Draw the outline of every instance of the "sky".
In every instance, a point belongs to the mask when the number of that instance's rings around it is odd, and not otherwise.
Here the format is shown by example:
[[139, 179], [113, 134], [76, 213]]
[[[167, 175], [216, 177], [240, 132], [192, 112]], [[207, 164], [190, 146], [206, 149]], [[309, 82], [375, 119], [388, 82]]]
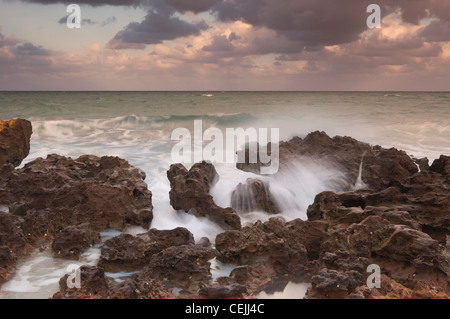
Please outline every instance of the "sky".
[[[56, 0], [0, 0], [0, 90], [144, 90], [253, 91], [257, 90], [290, 91], [401, 91], [450, 91], [450, 0], [98, 0], [90, 1], [82, 0], [69, 2]], [[67, 28], [67, 6], [72, 3], [81, 7], [81, 28]], [[367, 24], [369, 4], [378, 4], [381, 9], [381, 28], [369, 28]]]

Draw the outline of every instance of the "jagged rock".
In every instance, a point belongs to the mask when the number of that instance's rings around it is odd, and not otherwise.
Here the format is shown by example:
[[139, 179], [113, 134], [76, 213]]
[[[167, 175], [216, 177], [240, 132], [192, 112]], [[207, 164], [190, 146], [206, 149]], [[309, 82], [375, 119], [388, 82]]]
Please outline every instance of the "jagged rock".
[[55, 235], [52, 245], [52, 249], [55, 257], [78, 260], [82, 252], [86, 249], [93, 246], [101, 241], [99, 232], [94, 231], [89, 228], [89, 224], [83, 224], [76, 226], [69, 226], [65, 228]]
[[429, 159], [425, 157], [426, 158], [419, 158], [421, 159], [415, 158], [413, 158], [413, 160], [419, 167], [420, 171], [428, 171], [430, 170]]
[[24, 159], [28, 156], [30, 148], [30, 140], [32, 133], [32, 126], [29, 121], [21, 119], [15, 119], [7, 121], [0, 121], [0, 167], [4, 164], [11, 164], [16, 167], [20, 165], [23, 159]]
[[139, 273], [132, 277], [121, 282], [116, 282], [106, 277], [103, 269], [95, 266], [81, 266], [79, 270], [80, 279], [80, 287], [68, 288], [68, 281], [74, 283], [73, 278], [69, 278], [69, 273], [62, 277], [59, 282], [60, 290], [53, 295], [53, 299], [163, 299], [174, 297], [162, 286], [160, 282], [142, 277]]
[[0, 212], [0, 246], [8, 246], [10, 250], [14, 253], [18, 255], [22, 254], [29, 246], [27, 243], [26, 237], [21, 227], [23, 221], [20, 217], [10, 214], [11, 213]]
[[25, 225], [29, 221], [27, 237], [32, 240], [42, 237], [44, 234], [53, 235], [58, 231], [70, 225], [76, 225], [87, 222], [93, 230], [101, 231], [107, 228], [121, 228], [127, 224], [149, 227], [151, 221], [153, 217], [152, 212], [151, 193], [144, 182], [145, 172], [131, 166], [127, 161], [114, 157], [82, 156], [75, 160], [57, 155], [50, 155], [45, 159], [39, 158], [18, 170], [3, 170], [0, 179], [0, 202], [8, 206], [11, 214], [22, 216], [25, 220]]
[[450, 156], [441, 155], [439, 159], [436, 159], [433, 163], [430, 168], [430, 170], [438, 173], [444, 175], [450, 175]]
[[7, 246], [0, 246], [0, 285], [7, 281], [11, 276], [11, 272], [16, 263], [17, 259], [17, 258], [11, 249]]
[[156, 254], [169, 247], [193, 244], [195, 243], [193, 235], [186, 228], [177, 228], [172, 230], [160, 230], [152, 229], [147, 233], [134, 236], [127, 234], [122, 234], [106, 241], [102, 246], [100, 259], [98, 265], [109, 272], [128, 271], [132, 271], [140, 269], [149, 263], [151, 257]]
[[439, 267], [439, 263], [443, 261], [443, 256], [441, 255], [438, 242], [434, 240], [428, 235], [417, 230], [411, 229], [405, 226], [396, 225], [392, 234], [379, 245], [374, 251], [378, 256], [382, 256], [390, 259], [391, 260], [408, 262], [414, 264], [419, 267], [432, 267], [436, 266]]
[[[107, 277], [105, 275], [103, 269], [95, 266], [90, 266], [84, 265], [77, 270], [78, 274], [74, 273], [69, 275], [68, 273], [62, 277], [59, 282], [60, 291], [54, 294], [53, 299], [107, 299], [109, 296], [109, 291], [110, 289]], [[79, 276], [79, 287], [76, 286], [77, 282], [76, 276]], [[68, 286], [69, 282], [73, 287]]]
[[208, 217], [226, 229], [241, 229], [241, 220], [233, 208], [222, 208], [217, 206], [209, 192], [210, 188], [215, 184], [218, 178], [217, 172], [212, 164], [205, 162], [193, 164], [191, 169], [187, 171], [182, 164], [172, 164], [167, 174], [171, 187], [169, 194], [171, 206], [177, 210], [183, 210], [196, 216], [201, 217]]
[[341, 298], [347, 295], [348, 292], [353, 291], [357, 287], [363, 283], [364, 279], [363, 275], [358, 272], [353, 270], [341, 272], [324, 268], [319, 271], [319, 273], [312, 277], [312, 287], [308, 291], [309, 298]]
[[199, 245], [185, 245], [170, 247], [152, 256], [148, 265], [142, 274], [143, 278], [149, 278], [163, 281], [167, 286], [183, 288], [187, 290], [192, 289], [196, 292], [199, 284], [209, 281], [211, 277], [209, 260], [215, 257], [214, 251], [210, 248], [206, 248]]
[[278, 218], [271, 218], [268, 222], [264, 223], [259, 221], [251, 226], [245, 227], [240, 231], [229, 231], [219, 234], [216, 238], [216, 248], [219, 252], [218, 259], [226, 263], [243, 264], [251, 265], [260, 263], [271, 268], [279, 275], [286, 274], [290, 275], [294, 278], [301, 278], [308, 275], [308, 256], [313, 256], [319, 253], [319, 249], [321, 241], [326, 235], [326, 223], [313, 223], [296, 220], [286, 223]]
[[270, 191], [269, 183], [256, 179], [247, 179], [246, 184], [240, 183], [232, 193], [231, 201], [231, 205], [233, 209], [240, 213], [244, 213], [256, 211], [263, 211], [272, 214], [276, 214], [280, 212]]

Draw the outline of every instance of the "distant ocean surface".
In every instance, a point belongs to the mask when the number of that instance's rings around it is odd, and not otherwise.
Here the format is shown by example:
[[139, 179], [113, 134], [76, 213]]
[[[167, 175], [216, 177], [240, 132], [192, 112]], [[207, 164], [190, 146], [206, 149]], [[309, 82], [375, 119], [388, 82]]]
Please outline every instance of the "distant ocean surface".
[[[192, 130], [195, 120], [203, 120], [203, 128], [216, 127], [224, 131], [228, 128], [280, 128], [280, 140], [288, 140], [294, 136], [302, 137], [315, 130], [325, 131], [331, 137], [336, 135], [349, 136], [361, 141], [385, 147], [396, 147], [415, 157], [428, 157], [431, 162], [442, 154], [450, 155], [450, 92], [226, 92], [0, 92], [0, 119], [22, 118], [30, 120], [33, 126], [30, 154], [22, 165], [39, 157], [54, 153], [74, 158], [86, 154], [119, 156], [146, 172], [148, 188], [153, 192], [154, 218], [151, 228], [170, 229], [180, 226], [187, 227], [194, 235], [197, 240], [206, 235], [212, 242], [221, 229], [209, 221], [174, 211], [170, 205], [168, 195], [170, 188], [166, 173], [171, 163], [171, 151], [176, 142], [170, 140], [173, 129], [184, 127]], [[270, 178], [271, 189], [275, 194], [283, 211], [281, 215], [287, 219], [306, 218], [306, 209], [317, 193], [326, 190], [339, 191], [328, 181], [339, 179], [339, 172], [310, 163], [298, 163], [287, 175]], [[25, 298], [50, 297], [57, 289], [57, 282], [63, 274], [66, 263], [53, 260], [48, 254], [36, 252], [31, 259], [22, 264], [13, 280], [3, 286], [0, 292], [0, 298]], [[234, 165], [216, 165], [221, 179], [211, 192], [217, 204], [226, 207], [230, 205], [231, 193], [239, 183], [255, 175], [237, 170]], [[242, 217], [244, 223], [268, 219], [267, 215], [261, 212], [255, 212]], [[96, 263], [99, 252], [97, 248], [84, 256], [86, 262]], [[110, 232], [104, 232], [104, 237], [112, 236]], [[130, 229], [131, 233], [145, 230]], [[46, 269], [45, 276], [39, 273]]]

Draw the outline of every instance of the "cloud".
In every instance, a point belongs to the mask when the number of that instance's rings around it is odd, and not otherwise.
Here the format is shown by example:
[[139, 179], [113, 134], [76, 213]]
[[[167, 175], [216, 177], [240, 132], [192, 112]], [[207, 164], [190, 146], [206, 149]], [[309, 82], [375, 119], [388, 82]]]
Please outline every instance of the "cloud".
[[419, 36], [423, 38], [425, 41], [432, 42], [445, 42], [450, 41], [450, 23], [448, 22], [437, 21], [433, 21], [420, 32], [419, 31]]
[[[84, 25], [94, 25], [99, 23], [90, 19], [85, 19], [85, 18], [81, 20], [81, 24]], [[59, 24], [66, 24], [69, 16], [67, 16], [60, 18], [58, 21]]]
[[[74, 3], [80, 4], [84, 4], [92, 6], [101, 6], [105, 5], [120, 6], [138, 6], [142, 4], [148, 2], [145, 0], [78, 0]], [[20, 0], [23, 2], [33, 3], [46, 4], [51, 4], [60, 3], [69, 4], [69, 1], [61, 0]]]
[[230, 40], [226, 36], [222, 35], [221, 36], [217, 35], [215, 35], [210, 45], [203, 46], [202, 50], [205, 51], [211, 52], [220, 51], [233, 51], [234, 47]]
[[107, 25], [114, 24], [117, 20], [117, 18], [113, 16], [112, 16], [110, 17], [109, 17], [104, 21], [101, 23], [101, 26], [105, 26]]
[[201, 31], [210, 28], [203, 20], [197, 23], [189, 23], [173, 15], [159, 14], [153, 11], [149, 11], [142, 22], [133, 22], [129, 24], [122, 30], [110, 41], [109, 48], [117, 49], [132, 48], [142, 49], [144, 45], [161, 43], [165, 40], [173, 40], [182, 37], [186, 37], [194, 35], [199, 35]]
[[221, 2], [223, 0], [166, 0], [165, 2], [169, 5], [176, 9], [178, 11], [184, 12], [187, 11], [191, 11], [195, 13], [203, 12], [207, 11], [211, 9], [217, 4]]
[[36, 56], [48, 56], [50, 55], [50, 51], [46, 49], [45, 49], [41, 46], [36, 46], [29, 42], [20, 45], [16, 47], [15, 46], [14, 53], [15, 53], [19, 55]]

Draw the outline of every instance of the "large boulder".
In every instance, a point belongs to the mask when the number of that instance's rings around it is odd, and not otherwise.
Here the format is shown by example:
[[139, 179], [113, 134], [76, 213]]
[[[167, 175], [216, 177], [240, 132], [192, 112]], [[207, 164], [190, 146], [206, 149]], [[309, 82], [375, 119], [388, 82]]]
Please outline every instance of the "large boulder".
[[29, 121], [21, 119], [14, 119], [7, 121], [0, 121], [0, 166], [4, 164], [11, 164], [16, 167], [20, 165], [23, 159], [28, 156], [30, 149], [30, 140], [32, 133], [32, 126]]
[[166, 175], [170, 181], [171, 189], [169, 193], [171, 207], [177, 210], [181, 210], [199, 217], [207, 217], [226, 229], [241, 229], [241, 222], [239, 217], [235, 210], [231, 208], [223, 208], [218, 206], [214, 201], [212, 197], [209, 193], [210, 189], [217, 181], [218, 175], [213, 165], [206, 162], [202, 162], [193, 165], [189, 172], [182, 164], [172, 164]]
[[245, 227], [240, 231], [235, 230], [222, 233], [216, 237], [216, 248], [219, 252], [218, 259], [223, 262], [241, 265], [260, 265], [269, 272], [271, 268], [278, 275], [290, 275], [293, 279], [308, 278], [309, 276], [308, 261], [318, 256], [322, 240], [326, 237], [327, 224], [320, 222], [307, 222], [297, 219], [287, 223], [278, 218], [272, 218], [267, 222], [263, 223], [259, 221], [253, 225]]
[[184, 245], [170, 247], [152, 256], [148, 265], [141, 274], [143, 278], [148, 278], [162, 281], [165, 286], [182, 288], [187, 291], [191, 291], [191, 293], [196, 293], [198, 288], [211, 280], [210, 264], [210, 260], [214, 258], [215, 254], [214, 250], [203, 245]]
[[440, 158], [435, 160], [432, 164], [430, 168], [430, 170], [441, 174], [444, 175], [450, 175], [450, 156], [447, 156], [441, 155]]
[[61, 230], [68, 226], [89, 223], [91, 229], [101, 231], [107, 228], [121, 228], [128, 224], [149, 227], [153, 217], [151, 199], [152, 195], [144, 181], [145, 173], [139, 169], [133, 167], [125, 160], [115, 157], [100, 157], [86, 155], [74, 160], [66, 157], [55, 155], [50, 155], [45, 159], [39, 158], [20, 169], [14, 170], [7, 166], [3, 166], [2, 173], [0, 177], [0, 202], [8, 207], [10, 214], [21, 216], [24, 220], [23, 227], [28, 238], [34, 240], [48, 235], [53, 236]]
[[169, 247], [176, 246], [186, 245], [195, 243], [193, 235], [186, 228], [177, 228], [172, 230], [161, 230], [151, 229], [149, 232], [135, 236], [128, 234], [122, 234], [106, 241], [102, 246], [100, 259], [98, 265], [109, 272], [128, 271], [134, 271], [142, 268], [149, 263], [152, 256]]

